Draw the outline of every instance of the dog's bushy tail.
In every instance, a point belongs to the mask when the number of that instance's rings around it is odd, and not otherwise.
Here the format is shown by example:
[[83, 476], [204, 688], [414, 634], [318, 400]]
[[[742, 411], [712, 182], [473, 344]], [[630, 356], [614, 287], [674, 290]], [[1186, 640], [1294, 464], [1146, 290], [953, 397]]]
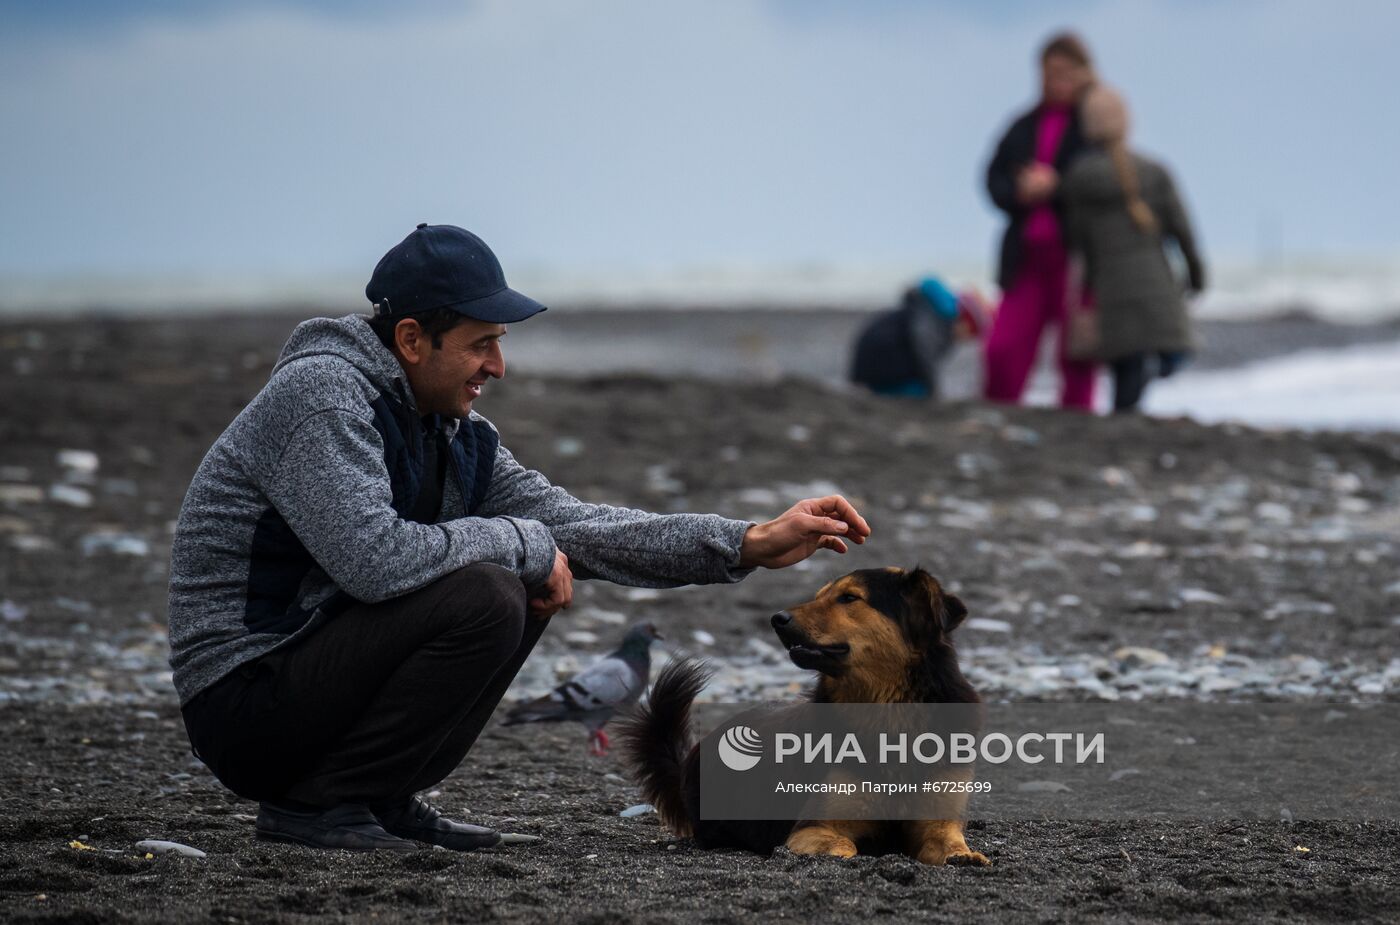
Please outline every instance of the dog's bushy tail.
[[692, 701], [711, 679], [713, 671], [705, 662], [692, 658], [681, 658], [668, 664], [658, 676], [647, 702], [637, 707], [619, 723], [619, 733], [625, 760], [645, 799], [654, 805], [663, 824], [680, 837], [694, 835], [693, 822], [685, 807], [685, 767], [691, 746], [690, 715]]

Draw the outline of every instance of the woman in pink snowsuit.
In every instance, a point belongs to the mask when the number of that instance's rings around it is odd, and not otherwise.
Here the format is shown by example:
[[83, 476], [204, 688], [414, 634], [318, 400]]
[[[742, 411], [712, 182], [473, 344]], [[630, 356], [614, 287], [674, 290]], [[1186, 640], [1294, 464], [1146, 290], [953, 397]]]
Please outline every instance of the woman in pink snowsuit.
[[1068, 257], [1063, 236], [1058, 190], [1060, 176], [1085, 147], [1078, 123], [1077, 102], [1093, 80], [1092, 64], [1085, 44], [1076, 36], [1066, 33], [1055, 36], [1041, 50], [1042, 99], [1034, 108], [1017, 119], [1003, 137], [988, 168], [987, 185], [992, 201], [1011, 218], [1002, 243], [998, 279], [1004, 295], [985, 345], [984, 396], [991, 401], [1019, 403], [1034, 362], [1046, 324], [1057, 325], [1061, 407], [1091, 411], [1096, 371], [1094, 363], [1071, 360], [1066, 354]]

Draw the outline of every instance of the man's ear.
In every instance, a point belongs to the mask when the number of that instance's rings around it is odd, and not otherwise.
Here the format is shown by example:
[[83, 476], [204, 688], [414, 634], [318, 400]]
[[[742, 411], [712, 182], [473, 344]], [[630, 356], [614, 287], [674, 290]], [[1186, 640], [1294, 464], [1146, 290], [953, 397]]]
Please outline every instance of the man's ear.
[[404, 362], [414, 365], [422, 361], [429, 342], [420, 324], [416, 319], [406, 318], [401, 320], [395, 325], [393, 338], [397, 353]]

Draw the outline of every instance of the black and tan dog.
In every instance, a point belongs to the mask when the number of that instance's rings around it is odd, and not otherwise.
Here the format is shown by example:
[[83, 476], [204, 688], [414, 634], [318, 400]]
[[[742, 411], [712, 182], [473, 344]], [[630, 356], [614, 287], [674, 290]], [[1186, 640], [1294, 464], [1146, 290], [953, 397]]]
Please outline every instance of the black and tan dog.
[[[858, 570], [824, 586], [813, 600], [772, 616], [773, 627], [795, 664], [821, 675], [809, 699], [821, 703], [976, 703], [979, 698], [960, 672], [950, 634], [966, 618], [966, 607], [924, 570], [889, 569]], [[900, 851], [927, 864], [989, 864], [988, 858], [966, 846], [961, 818], [905, 821], [773, 821], [701, 820], [699, 749], [691, 744], [689, 707], [711, 676], [702, 663], [687, 659], [670, 664], [658, 678], [648, 702], [624, 722], [621, 736], [627, 760], [647, 799], [655, 805], [664, 825], [678, 835], [691, 836], [704, 848], [736, 847], [767, 854], [780, 844], [797, 853], [851, 857], [859, 853]]]

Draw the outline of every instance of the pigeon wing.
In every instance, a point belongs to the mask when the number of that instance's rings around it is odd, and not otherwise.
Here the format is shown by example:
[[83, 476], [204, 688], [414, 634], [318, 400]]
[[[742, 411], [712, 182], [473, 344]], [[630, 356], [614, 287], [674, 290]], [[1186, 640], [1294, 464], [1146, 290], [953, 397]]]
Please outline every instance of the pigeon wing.
[[610, 711], [636, 698], [643, 684], [633, 668], [620, 658], [611, 655], [596, 663], [557, 689], [578, 713], [590, 713], [603, 710]]
[[508, 713], [502, 724], [507, 726], [524, 723], [557, 721], [571, 718], [570, 704], [562, 692], [562, 685], [535, 699], [517, 704]]

